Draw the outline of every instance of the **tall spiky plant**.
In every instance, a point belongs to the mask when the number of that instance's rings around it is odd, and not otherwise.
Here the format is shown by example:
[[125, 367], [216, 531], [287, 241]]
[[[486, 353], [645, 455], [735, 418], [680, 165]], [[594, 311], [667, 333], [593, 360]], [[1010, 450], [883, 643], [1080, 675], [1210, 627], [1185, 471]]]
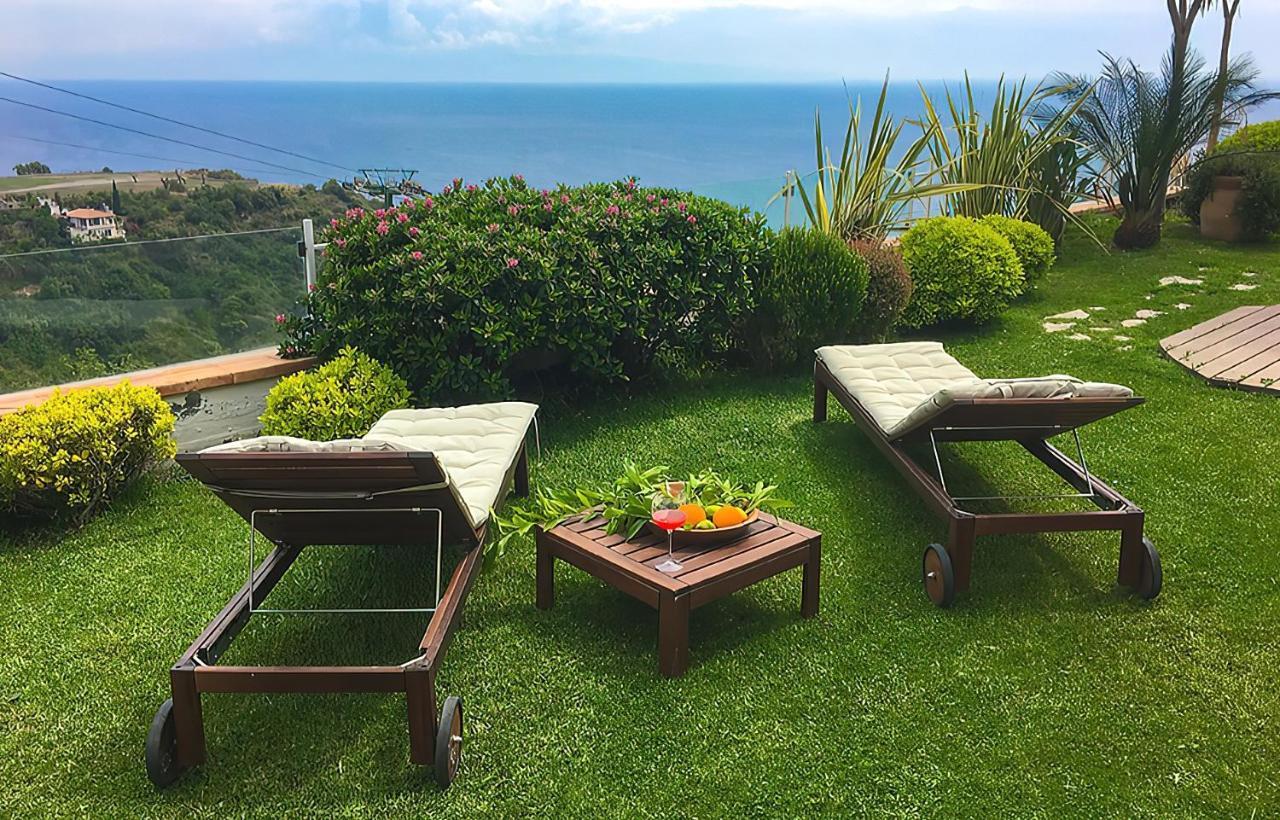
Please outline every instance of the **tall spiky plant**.
[[996, 214], [1022, 219], [1029, 216], [1033, 199], [1048, 221], [1066, 218], [1069, 206], [1079, 198], [1076, 176], [1054, 177], [1053, 170], [1072, 171], [1063, 165], [1071, 153], [1070, 121], [1088, 96], [1087, 86], [1070, 104], [1050, 109], [1045, 105], [1066, 89], [1042, 84], [1029, 88], [1025, 79], [1008, 85], [1002, 77], [997, 84], [989, 109], [980, 112], [971, 81], [966, 72], [962, 94], [958, 97], [948, 89], [945, 93], [945, 115], [921, 85], [924, 114], [920, 125], [931, 137], [927, 146], [935, 167], [939, 169], [940, 182], [973, 186], [947, 196], [947, 208], [952, 214], [974, 217]]
[[816, 229], [837, 235], [846, 240], [879, 242], [907, 225], [912, 203], [965, 190], [972, 186], [936, 183], [942, 169], [927, 167], [927, 150], [933, 134], [927, 129], [895, 159], [895, 149], [907, 121], [886, 118], [885, 110], [889, 81], [887, 75], [878, 97], [869, 128], [864, 131], [862, 100], [849, 98], [849, 117], [840, 154], [834, 161], [825, 145], [820, 114], [815, 112], [815, 135], [817, 170], [809, 178], [797, 176], [775, 195], [774, 199], [796, 193], [812, 226]]
[[[1259, 91], [1253, 86], [1259, 73], [1247, 56], [1231, 62], [1225, 78], [1206, 70], [1202, 59], [1191, 52], [1184, 66], [1176, 67], [1172, 50], [1165, 56], [1159, 76], [1142, 70], [1134, 63], [1104, 54], [1104, 69], [1092, 92], [1077, 109], [1073, 124], [1078, 135], [1096, 151], [1103, 164], [1098, 178], [1105, 194], [1119, 205], [1123, 218], [1112, 240], [1121, 249], [1150, 247], [1159, 241], [1173, 165], [1206, 138], [1213, 121], [1217, 90], [1223, 91], [1224, 118], [1234, 118], [1248, 108], [1277, 96], [1273, 93]], [[1069, 83], [1061, 96], [1072, 106], [1079, 88], [1091, 85], [1088, 81], [1077, 77]]]

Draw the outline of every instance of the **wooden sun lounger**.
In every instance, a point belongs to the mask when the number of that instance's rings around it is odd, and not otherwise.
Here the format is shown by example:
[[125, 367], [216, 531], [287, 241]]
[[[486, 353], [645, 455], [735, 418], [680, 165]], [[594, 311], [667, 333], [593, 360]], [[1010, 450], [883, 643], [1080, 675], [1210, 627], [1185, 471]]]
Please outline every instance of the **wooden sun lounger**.
[[[203, 693], [257, 693], [402, 692], [406, 695], [411, 761], [435, 768], [437, 783], [446, 788], [456, 773], [462, 742], [462, 703], [458, 697], [447, 697], [439, 711], [435, 683], [439, 667], [481, 564], [485, 526], [473, 527], [457, 492], [432, 452], [196, 453], [177, 455], [178, 462], [250, 523], [250, 543], [260, 535], [274, 545], [243, 586], [170, 669], [171, 698], [157, 711], [147, 742], [147, 769], [152, 782], [162, 787], [175, 781], [185, 769], [204, 763], [206, 755], [201, 700]], [[267, 611], [260, 605], [305, 548], [314, 545], [434, 545], [438, 549], [444, 544], [462, 544], [466, 551], [440, 596], [440, 559], [437, 551], [437, 602], [432, 614], [415, 656], [396, 666], [217, 666], [217, 661], [256, 611]], [[499, 499], [513, 486], [518, 496], [528, 493], [528, 456], [522, 444], [504, 480]]]
[[[1162, 580], [1159, 556], [1152, 542], [1143, 535], [1144, 512], [1085, 468], [1046, 440], [1142, 403], [1140, 397], [1006, 398], [958, 399], [929, 417], [889, 436], [820, 358], [815, 364], [813, 420], [818, 423], [827, 419], [827, 396], [831, 393], [932, 510], [949, 524], [946, 544], [929, 544], [924, 551], [922, 573], [926, 592], [937, 606], [950, 607], [956, 594], [969, 588], [972, 553], [976, 537], [983, 535], [1105, 530], [1121, 532], [1118, 581], [1147, 600], [1158, 596]], [[947, 489], [936, 447], [938, 441], [1016, 441], [1099, 509], [1067, 512], [1006, 513], [975, 513], [962, 508], [961, 503], [977, 499], [955, 498]], [[936, 474], [919, 466], [903, 446], [913, 442], [927, 442], [934, 446]]]

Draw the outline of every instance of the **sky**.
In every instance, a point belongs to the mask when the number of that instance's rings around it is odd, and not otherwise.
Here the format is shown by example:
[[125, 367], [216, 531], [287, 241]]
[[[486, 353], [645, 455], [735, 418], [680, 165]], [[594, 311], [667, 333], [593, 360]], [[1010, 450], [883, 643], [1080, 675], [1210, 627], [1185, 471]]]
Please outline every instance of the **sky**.
[[[874, 79], [891, 70], [895, 79], [951, 79], [967, 70], [977, 78], [1096, 71], [1099, 50], [1130, 57], [1154, 69], [1169, 40], [1169, 24], [1164, 0], [111, 0], [0, 0], [0, 70], [48, 79], [141, 79], [564, 82], [789, 82]], [[1242, 0], [1233, 51], [1252, 51], [1265, 78], [1280, 79], [1280, 0]], [[1205, 54], [1215, 57], [1222, 23], [1216, 8], [1197, 23], [1195, 42]]]

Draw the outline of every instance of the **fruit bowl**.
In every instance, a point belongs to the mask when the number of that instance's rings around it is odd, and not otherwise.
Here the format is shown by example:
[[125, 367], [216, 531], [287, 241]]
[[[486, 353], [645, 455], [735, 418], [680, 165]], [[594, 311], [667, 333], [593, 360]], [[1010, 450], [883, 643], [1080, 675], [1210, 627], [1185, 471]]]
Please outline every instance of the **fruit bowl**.
[[[715, 546], [726, 543], [744, 535], [747, 528], [759, 519], [759, 510], [753, 510], [742, 523], [730, 526], [711, 529], [681, 529], [673, 532], [673, 548], [695, 548]], [[663, 546], [665, 546], [665, 531], [650, 521], [646, 526], [649, 532], [663, 538]]]

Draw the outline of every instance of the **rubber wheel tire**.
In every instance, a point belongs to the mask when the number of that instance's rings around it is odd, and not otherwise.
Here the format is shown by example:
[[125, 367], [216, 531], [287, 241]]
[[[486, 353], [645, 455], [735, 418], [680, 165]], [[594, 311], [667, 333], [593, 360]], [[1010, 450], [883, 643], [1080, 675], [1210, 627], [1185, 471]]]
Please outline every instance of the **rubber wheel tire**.
[[172, 713], [173, 703], [171, 698], [165, 701], [155, 714], [146, 740], [145, 759], [148, 778], [158, 788], [165, 788], [177, 780], [185, 770], [177, 761], [177, 745], [175, 721]]
[[435, 746], [435, 775], [438, 786], [442, 789], [447, 789], [455, 778], [461, 761], [463, 730], [463, 704], [461, 698], [454, 696], [448, 696], [443, 705]]
[[955, 577], [951, 559], [945, 547], [937, 543], [926, 546], [922, 560], [922, 578], [926, 594], [935, 605], [941, 608], [948, 608], [953, 604], [955, 597]]
[[1162, 587], [1162, 572], [1160, 556], [1152, 541], [1144, 535], [1143, 540], [1144, 553], [1139, 583], [1135, 590], [1136, 594], [1144, 600], [1153, 600], [1159, 595]]

